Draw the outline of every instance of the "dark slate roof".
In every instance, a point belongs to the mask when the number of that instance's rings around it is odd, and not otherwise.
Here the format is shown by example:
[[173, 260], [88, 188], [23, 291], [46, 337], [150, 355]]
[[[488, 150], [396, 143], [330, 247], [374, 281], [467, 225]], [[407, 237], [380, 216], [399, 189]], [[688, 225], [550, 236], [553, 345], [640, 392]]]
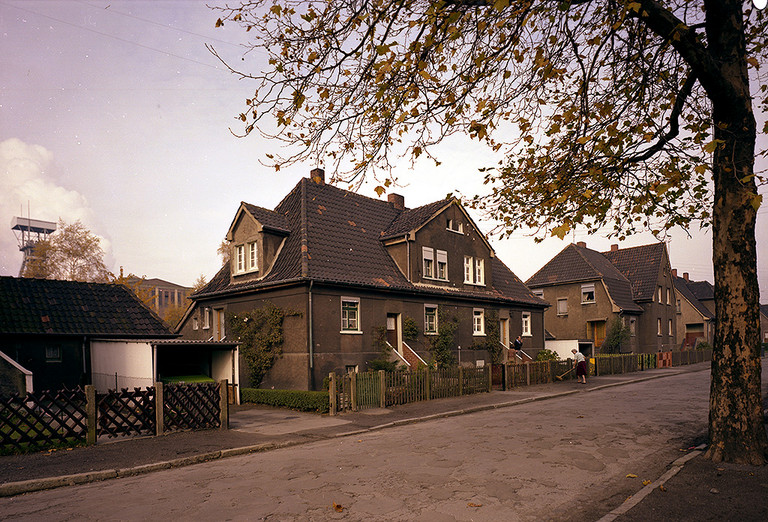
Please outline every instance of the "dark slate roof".
[[682, 277], [673, 277], [676, 291], [686, 299], [699, 313], [703, 317], [707, 319], [713, 319], [715, 314], [712, 314], [708, 308], [701, 303], [691, 291], [688, 286], [688, 282]]
[[414, 209], [407, 209], [400, 213], [389, 226], [381, 235], [381, 239], [388, 239], [398, 237], [421, 227], [435, 215], [441, 211], [447, 206], [452, 203], [451, 199], [437, 201]]
[[761, 304], [760, 307], [760, 312], [765, 316], [768, 318], [768, 305], [764, 304]]
[[316, 282], [357, 286], [421, 293], [432, 295], [438, 294], [521, 302], [544, 307], [546, 303], [531, 293], [520, 280], [499, 261], [492, 259], [491, 266], [495, 287], [470, 291], [433, 285], [415, 285], [404, 276], [382, 243], [385, 231], [399, 231], [391, 237], [405, 233], [405, 226], [417, 228], [453, 200], [442, 200], [414, 209], [398, 210], [388, 202], [367, 197], [329, 185], [316, 183], [304, 177], [272, 212], [284, 216], [290, 231], [271, 271], [261, 280], [231, 284], [229, 265], [224, 265], [208, 285], [192, 296], [196, 298], [212, 295], [261, 288], [277, 284], [312, 280]]
[[532, 276], [526, 283], [530, 288], [537, 288], [553, 285], [602, 280], [612, 301], [623, 311], [630, 311], [641, 312], [642, 308], [634, 302], [631, 283], [602, 253], [574, 244], [570, 244]]
[[260, 207], [244, 202], [242, 204], [247, 211], [265, 228], [280, 232], [286, 233], [286, 234], [290, 232], [290, 227], [288, 221], [285, 216], [277, 212]]
[[0, 334], [47, 334], [142, 338], [175, 337], [158, 316], [147, 307], [126, 287], [121, 285], [7, 277], [0, 277]]
[[653, 244], [626, 248], [602, 253], [630, 282], [632, 286], [632, 294], [635, 301], [649, 301], [653, 299], [666, 250], [665, 244], [660, 242]]
[[708, 300], [714, 300], [714, 288], [712, 284], [707, 281], [694, 281], [688, 280], [686, 285], [696, 298], [701, 301]]

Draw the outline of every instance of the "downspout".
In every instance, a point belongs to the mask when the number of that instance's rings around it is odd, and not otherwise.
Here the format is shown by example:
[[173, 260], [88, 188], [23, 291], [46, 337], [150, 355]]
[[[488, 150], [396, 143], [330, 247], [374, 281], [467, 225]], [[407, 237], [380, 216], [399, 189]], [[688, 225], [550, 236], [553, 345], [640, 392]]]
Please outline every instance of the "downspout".
[[312, 294], [313, 280], [310, 280], [308, 295], [308, 340], [309, 348], [308, 346], [309, 362], [309, 389], [314, 391], [314, 367], [313, 360], [314, 356], [313, 351], [313, 296]]
[[407, 250], [407, 272], [406, 276], [408, 281], [411, 282], [410, 263], [410, 248], [409, 235], [406, 233], [404, 237], [406, 242]]

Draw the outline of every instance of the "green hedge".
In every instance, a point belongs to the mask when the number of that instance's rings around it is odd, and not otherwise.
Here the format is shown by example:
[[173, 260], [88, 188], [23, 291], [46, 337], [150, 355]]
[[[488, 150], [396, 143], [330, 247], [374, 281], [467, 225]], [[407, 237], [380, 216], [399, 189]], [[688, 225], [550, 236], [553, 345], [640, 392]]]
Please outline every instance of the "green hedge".
[[247, 403], [262, 404], [301, 411], [324, 413], [328, 413], [330, 408], [328, 392], [261, 389], [250, 388], [243, 388], [241, 391], [241, 403]]

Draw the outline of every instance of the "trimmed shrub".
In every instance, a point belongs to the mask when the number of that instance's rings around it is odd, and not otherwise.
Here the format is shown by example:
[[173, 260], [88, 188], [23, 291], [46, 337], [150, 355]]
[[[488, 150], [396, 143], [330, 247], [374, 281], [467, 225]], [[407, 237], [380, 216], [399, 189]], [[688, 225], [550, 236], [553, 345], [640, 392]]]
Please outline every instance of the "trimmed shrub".
[[324, 413], [328, 413], [330, 408], [329, 400], [329, 396], [328, 392], [312, 391], [288, 390], [256, 389], [257, 388], [243, 388], [241, 391], [241, 402], [246, 403], [261, 404], [300, 411]]

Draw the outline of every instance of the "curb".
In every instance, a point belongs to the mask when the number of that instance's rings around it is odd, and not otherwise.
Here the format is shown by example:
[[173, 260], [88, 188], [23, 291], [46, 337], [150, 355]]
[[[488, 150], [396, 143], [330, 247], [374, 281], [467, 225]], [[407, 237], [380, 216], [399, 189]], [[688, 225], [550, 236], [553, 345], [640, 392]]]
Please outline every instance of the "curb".
[[[353, 431], [318, 437], [312, 440], [298, 440], [275, 443], [268, 443], [221, 450], [172, 460], [153, 463], [122, 469], [106, 470], [54, 477], [50, 477], [0, 484], [0, 497], [9, 497], [32, 492], [62, 487], [86, 484], [112, 479], [136, 476], [162, 470], [183, 467], [210, 461], [291, 447], [317, 441], [358, 435], [395, 427], [519, 405], [562, 397], [583, 392], [580, 390], [570, 390], [500, 403], [486, 405], [400, 420]], [[673, 373], [649, 376], [625, 381], [606, 384], [583, 390], [589, 392], [686, 373], [686, 371], [677, 371]], [[611, 518], [606, 518], [620, 509], [638, 495], [647, 489], [647, 493], [634, 504], [626, 508], [625, 512], [650, 493], [660, 480], [669, 480], [665, 475], [629, 499], [621, 506], [604, 517], [597, 522], [609, 522], [615, 519], [620, 513]], [[680, 461], [685, 462], [700, 453], [695, 451], [675, 461], [674, 466]], [[670, 477], [681, 469], [681, 465]]]
[[672, 463], [670, 468], [658, 479], [652, 483], [645, 486], [638, 492], [633, 495], [626, 500], [617, 508], [613, 510], [598, 520], [597, 522], [612, 522], [620, 516], [626, 513], [642, 501], [656, 489], [663, 485], [670, 479], [682, 470], [685, 463], [702, 454], [707, 445], [702, 443], [689, 453], [677, 459]]

